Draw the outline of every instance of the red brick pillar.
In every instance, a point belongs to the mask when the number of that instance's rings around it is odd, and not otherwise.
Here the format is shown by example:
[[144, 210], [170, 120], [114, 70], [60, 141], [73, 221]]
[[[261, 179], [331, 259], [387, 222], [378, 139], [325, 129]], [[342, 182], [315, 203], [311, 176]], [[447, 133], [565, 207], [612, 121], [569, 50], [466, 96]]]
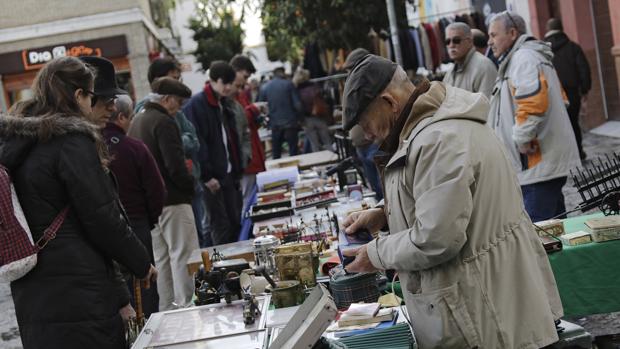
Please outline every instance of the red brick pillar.
[[618, 82], [620, 86], [620, 0], [609, 0], [608, 2], [613, 38], [613, 44], [611, 52], [615, 63]]
[[530, 24], [533, 36], [537, 38], [542, 39], [546, 31], [546, 23], [551, 16], [549, 11], [548, 0], [528, 0], [529, 9], [530, 15]]

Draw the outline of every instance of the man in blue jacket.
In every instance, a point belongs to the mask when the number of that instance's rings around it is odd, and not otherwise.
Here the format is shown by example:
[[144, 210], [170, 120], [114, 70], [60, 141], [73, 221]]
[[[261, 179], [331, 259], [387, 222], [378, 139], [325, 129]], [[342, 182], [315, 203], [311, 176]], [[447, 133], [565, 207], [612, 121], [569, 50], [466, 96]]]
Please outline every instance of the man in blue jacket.
[[299, 122], [298, 115], [302, 108], [301, 102], [296, 89], [293, 83], [285, 77], [284, 68], [280, 67], [274, 70], [274, 78], [266, 84], [261, 90], [258, 97], [258, 101], [267, 101], [269, 110], [269, 124], [272, 134], [272, 146], [273, 158], [277, 159], [281, 157], [282, 143], [286, 141], [289, 147], [289, 155], [298, 155], [298, 138]]
[[210, 221], [210, 232], [213, 245], [219, 245], [237, 241], [241, 225], [241, 202], [240, 179], [242, 174], [240, 146], [233, 112], [226, 97], [230, 96], [233, 91], [233, 83], [236, 77], [235, 70], [225, 61], [215, 61], [209, 66], [209, 80], [206, 84], [204, 90], [192, 96], [190, 100], [183, 106], [183, 112], [194, 125], [200, 142], [199, 160], [201, 171], [201, 181], [205, 187], [205, 200]]

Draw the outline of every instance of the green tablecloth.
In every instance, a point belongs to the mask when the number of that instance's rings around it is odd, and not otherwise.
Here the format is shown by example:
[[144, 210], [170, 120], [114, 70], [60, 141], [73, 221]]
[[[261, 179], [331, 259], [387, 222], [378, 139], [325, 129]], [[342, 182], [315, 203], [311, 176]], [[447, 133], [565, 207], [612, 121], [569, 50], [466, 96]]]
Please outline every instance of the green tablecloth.
[[[549, 259], [555, 276], [566, 316], [579, 316], [620, 311], [620, 240], [597, 243], [592, 243], [576, 246], [567, 246], [560, 252], [549, 255]], [[588, 231], [584, 223], [587, 219], [602, 216], [602, 213], [597, 214], [575, 217], [564, 220], [565, 232], [573, 232], [581, 230]]]
[[[549, 258], [559, 290], [564, 310], [565, 316], [580, 316], [620, 311], [620, 240], [597, 243], [592, 243], [576, 246], [565, 246], [561, 252], [550, 254]], [[573, 232], [581, 230], [588, 231], [584, 223], [588, 219], [602, 216], [602, 212], [597, 214], [575, 217], [564, 220], [565, 232]], [[399, 282], [395, 286], [395, 291], [401, 297], [402, 293]]]

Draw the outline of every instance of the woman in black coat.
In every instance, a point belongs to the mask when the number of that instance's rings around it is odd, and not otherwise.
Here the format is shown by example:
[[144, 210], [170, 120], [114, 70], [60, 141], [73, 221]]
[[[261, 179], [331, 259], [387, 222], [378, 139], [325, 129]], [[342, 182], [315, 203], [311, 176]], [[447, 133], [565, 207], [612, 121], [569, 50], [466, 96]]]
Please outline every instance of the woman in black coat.
[[50, 61], [39, 73], [33, 85], [34, 98], [17, 104], [8, 115], [0, 117], [0, 162], [8, 168], [35, 241], [64, 207], [69, 207], [68, 215], [56, 235], [38, 255], [38, 263], [32, 271], [10, 284], [22, 341], [24, 348], [123, 348], [125, 344], [123, 323], [118, 310], [129, 302], [121, 291], [123, 284], [118, 281], [114, 261], [123, 265], [139, 278], [156, 278], [156, 272], [145, 248], [130, 230], [119, 209], [118, 199], [107, 170], [105, 147], [96, 127], [83, 118], [90, 113], [94, 74], [90, 67], [76, 58], [66, 57]]

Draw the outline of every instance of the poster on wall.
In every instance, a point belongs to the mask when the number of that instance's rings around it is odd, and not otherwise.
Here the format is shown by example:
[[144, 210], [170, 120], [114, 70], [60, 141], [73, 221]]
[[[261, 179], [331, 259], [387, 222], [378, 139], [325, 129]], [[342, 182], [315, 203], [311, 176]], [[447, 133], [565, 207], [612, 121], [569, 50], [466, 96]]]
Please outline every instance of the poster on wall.
[[488, 27], [488, 22], [490, 18], [494, 15], [503, 11], [507, 10], [506, 5], [506, 0], [472, 0], [472, 6], [476, 12], [482, 13], [485, 17], [485, 23]]

